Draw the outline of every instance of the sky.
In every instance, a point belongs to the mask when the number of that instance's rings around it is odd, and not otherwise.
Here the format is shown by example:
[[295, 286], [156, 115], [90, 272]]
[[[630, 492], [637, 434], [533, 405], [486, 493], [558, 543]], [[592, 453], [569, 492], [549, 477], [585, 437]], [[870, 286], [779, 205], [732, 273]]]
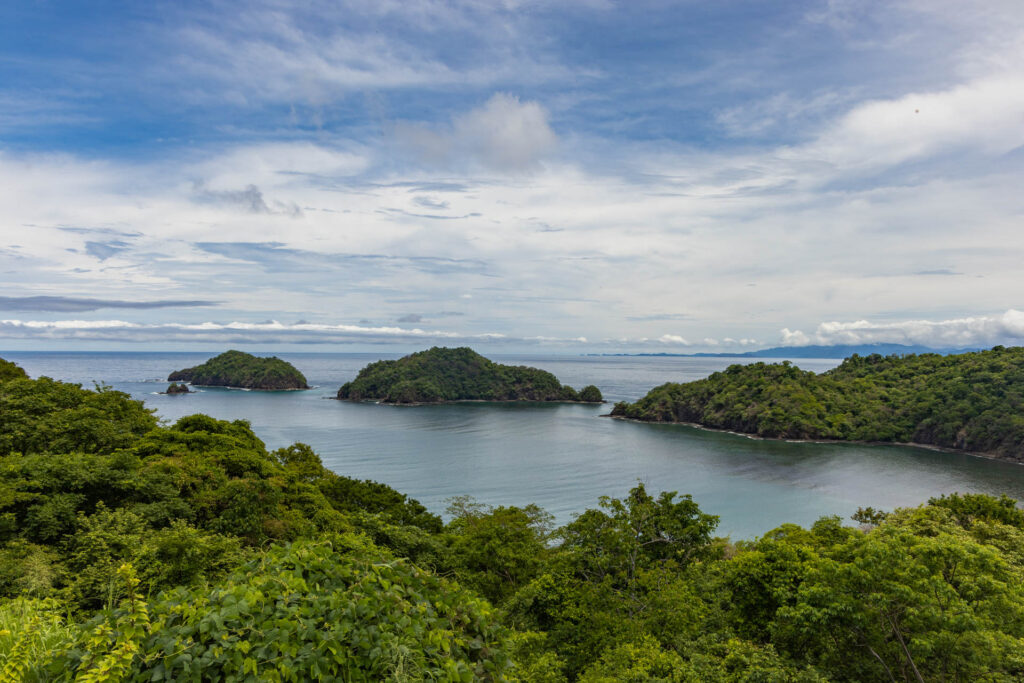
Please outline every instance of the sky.
[[338, 351], [468, 345], [482, 351], [651, 352], [740, 351], [782, 345], [890, 342], [945, 347], [1024, 344], [1024, 13], [1018, 0], [817, 0], [789, 1], [436, 0], [187, 2], [24, 1], [0, 4], [0, 349], [275, 349]]

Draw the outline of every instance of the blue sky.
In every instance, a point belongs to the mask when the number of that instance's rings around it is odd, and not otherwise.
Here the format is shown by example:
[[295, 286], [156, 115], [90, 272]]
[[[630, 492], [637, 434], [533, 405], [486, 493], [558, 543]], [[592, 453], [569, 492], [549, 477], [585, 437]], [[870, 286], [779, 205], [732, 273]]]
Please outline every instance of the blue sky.
[[293, 3], [276, 0], [250, 3], [6, 2], [0, 13], [0, 348], [216, 348], [228, 343], [256, 348], [363, 349], [386, 343], [402, 350], [449, 342], [505, 350], [667, 351], [736, 350], [784, 344], [887, 341], [955, 346], [1021, 342], [1024, 337], [1024, 229], [1024, 14], [1015, 2], [817, 0], [804, 2], [410, 1]]

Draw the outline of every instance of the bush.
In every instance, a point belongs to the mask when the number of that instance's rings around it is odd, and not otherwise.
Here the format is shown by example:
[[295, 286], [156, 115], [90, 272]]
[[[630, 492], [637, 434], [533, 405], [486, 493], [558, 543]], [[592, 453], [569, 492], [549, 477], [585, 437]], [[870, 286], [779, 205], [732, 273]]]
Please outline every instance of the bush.
[[[251, 676], [255, 680], [282, 681], [328, 680], [365, 681], [396, 680], [500, 680], [509, 666], [507, 636], [489, 605], [451, 584], [399, 560], [389, 559], [357, 539], [335, 538], [336, 542], [308, 541], [276, 547], [227, 578], [212, 590], [181, 588], [166, 593], [144, 607], [152, 625], [137, 632], [127, 680], [219, 680]], [[106, 654], [84, 642], [65, 656], [68, 671], [112, 653], [132, 649], [112, 641]], [[88, 632], [113, 631], [139, 608], [125, 603], [117, 611], [99, 617]]]

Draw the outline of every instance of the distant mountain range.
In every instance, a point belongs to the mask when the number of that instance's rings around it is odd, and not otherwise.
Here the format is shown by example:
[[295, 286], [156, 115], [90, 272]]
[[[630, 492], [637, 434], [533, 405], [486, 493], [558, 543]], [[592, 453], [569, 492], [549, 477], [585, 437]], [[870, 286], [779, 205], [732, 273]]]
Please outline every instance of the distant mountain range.
[[879, 354], [883, 355], [935, 353], [946, 355], [973, 351], [986, 350], [981, 347], [959, 348], [934, 348], [923, 346], [886, 343], [857, 345], [817, 345], [776, 347], [746, 352], [733, 352], [715, 353], [705, 352], [688, 354], [674, 353], [637, 353], [591, 354], [586, 355], [615, 356], [635, 356], [753, 358], [846, 358], [854, 354], [862, 355]]

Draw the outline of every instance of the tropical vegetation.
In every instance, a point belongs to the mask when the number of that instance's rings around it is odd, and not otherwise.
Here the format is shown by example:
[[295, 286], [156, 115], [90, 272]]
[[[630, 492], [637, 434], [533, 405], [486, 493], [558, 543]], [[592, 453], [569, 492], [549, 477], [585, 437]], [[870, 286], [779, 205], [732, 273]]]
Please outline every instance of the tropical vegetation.
[[531, 367], [502, 365], [489, 360], [467, 347], [454, 348], [435, 347], [395, 360], [377, 361], [364, 367], [355, 379], [342, 385], [336, 397], [343, 400], [375, 400], [387, 403], [434, 403], [450, 401], [567, 401], [600, 403], [603, 399], [600, 390], [592, 384], [578, 391], [563, 384], [551, 373]]
[[259, 357], [236, 350], [229, 350], [197, 366], [173, 372], [168, 377], [169, 382], [189, 382], [194, 385], [231, 387], [273, 391], [286, 390], [309, 389], [306, 379], [296, 368], [289, 363], [276, 357]]
[[824, 439], [914, 443], [988, 454], [1024, 463], [1024, 347], [996, 347], [990, 350], [951, 355], [928, 354], [851, 356], [836, 368], [820, 374], [801, 370], [790, 363], [733, 365], [700, 381], [661, 384], [635, 403], [616, 403], [612, 416], [655, 422], [684, 422], [764, 436], [793, 439]]
[[621, 498], [608, 497], [560, 528], [536, 505], [491, 507], [466, 497], [451, 500], [446, 521], [384, 484], [343, 477], [326, 469], [313, 449], [300, 443], [270, 452], [246, 423], [193, 415], [165, 425], [126, 394], [7, 373], [0, 386], [0, 681], [513, 681], [605, 683], [623, 681], [737, 682], [1012, 681], [1024, 679], [1024, 512], [1009, 498], [969, 494], [938, 497], [914, 509], [857, 511], [853, 526], [829, 516], [806, 528], [787, 524], [749, 542], [715, 537], [718, 520], [686, 495], [650, 492], [640, 483]]

